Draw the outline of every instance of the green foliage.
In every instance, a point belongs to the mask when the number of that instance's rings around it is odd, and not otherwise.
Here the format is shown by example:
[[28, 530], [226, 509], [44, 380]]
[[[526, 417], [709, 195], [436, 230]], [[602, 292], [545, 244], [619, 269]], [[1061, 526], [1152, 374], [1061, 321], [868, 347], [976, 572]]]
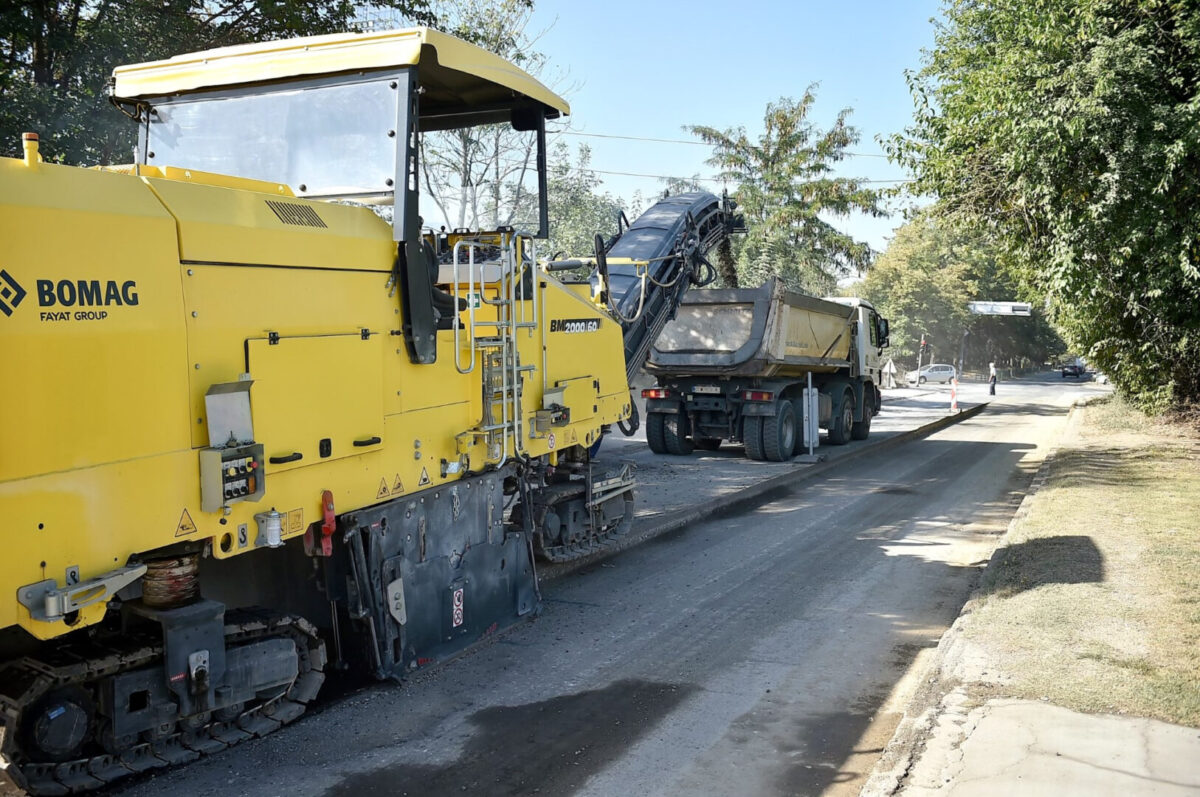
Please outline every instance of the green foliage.
[[766, 106], [763, 134], [753, 143], [742, 128], [723, 130], [698, 125], [685, 128], [713, 147], [713, 156], [707, 163], [721, 169], [721, 177], [737, 183], [735, 196], [746, 219], [749, 234], [734, 245], [737, 270], [736, 283], [724, 278], [725, 285], [758, 285], [771, 276], [781, 277], [791, 288], [819, 295], [833, 292], [837, 279], [869, 265], [872, 253], [867, 244], [855, 240], [825, 220], [828, 216], [843, 217], [855, 211], [875, 216], [884, 215], [879, 192], [869, 189], [862, 179], [832, 176], [837, 163], [846, 158], [846, 149], [859, 141], [859, 131], [847, 123], [851, 109], [842, 109], [830, 130], [819, 130], [809, 117], [815, 100], [814, 87], [810, 86], [799, 101], [785, 98]]
[[580, 144], [576, 160], [572, 162], [568, 147], [560, 141], [551, 152], [548, 179], [550, 234], [546, 253], [585, 257], [594, 253], [594, 236], [598, 233], [607, 238], [616, 232], [617, 216], [621, 209], [619, 200], [608, 193], [599, 191], [602, 181], [590, 168], [590, 148]]
[[989, 362], [1017, 365], [1043, 362], [1061, 355], [1063, 344], [1038, 308], [1030, 318], [975, 316], [968, 313], [967, 302], [979, 300], [1018, 300], [1022, 292], [1001, 247], [987, 233], [961, 227], [933, 211], [922, 213], [900, 228], [886, 251], [876, 261], [865, 279], [846, 290], [869, 299], [891, 324], [891, 356], [915, 367], [918, 347], [923, 331], [932, 349], [931, 361], [955, 363], [959, 358], [964, 330], [967, 334], [966, 368], [984, 370]]
[[[233, 0], [224, 3], [201, 0], [124, 0], [120, 2], [77, 0], [0, 3], [0, 156], [20, 156], [20, 132], [31, 131], [42, 134], [42, 156], [61, 163], [92, 164], [130, 161], [136, 136], [134, 125], [107, 102], [106, 87], [114, 66], [166, 58], [179, 53], [248, 42], [348, 30], [357, 7], [349, 0]], [[382, 0], [374, 5], [396, 10], [419, 22], [432, 22], [425, 0]]]
[[1158, 408], [1178, 400], [1200, 401], [1200, 180], [1200, 17], [1192, 0], [992, 0], [985, 3], [960, 1], [946, 4], [946, 18], [920, 72], [909, 76], [917, 107], [913, 127], [891, 141], [891, 150], [919, 177], [914, 191], [940, 196], [942, 207], [982, 228], [990, 229], [1026, 272], [1028, 280], [1051, 300], [1053, 318], [1071, 343], [1144, 407]]

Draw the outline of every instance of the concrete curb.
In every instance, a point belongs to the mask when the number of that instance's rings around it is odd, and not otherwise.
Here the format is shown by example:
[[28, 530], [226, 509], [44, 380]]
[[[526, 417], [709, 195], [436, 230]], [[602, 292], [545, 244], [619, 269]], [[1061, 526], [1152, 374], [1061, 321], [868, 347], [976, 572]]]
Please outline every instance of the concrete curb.
[[877, 453], [936, 432], [949, 426], [976, 416], [989, 406], [988, 401], [939, 419], [926, 425], [860, 446], [856, 446], [835, 459], [821, 462], [808, 468], [801, 468], [778, 474], [725, 495], [718, 496], [667, 517], [654, 518], [642, 524], [636, 524], [632, 530], [595, 553], [569, 563], [554, 565], [544, 565], [539, 568], [539, 581], [546, 582], [560, 578], [585, 567], [599, 563], [615, 554], [709, 517], [716, 513], [740, 506], [755, 500], [772, 491], [812, 479], [869, 453]]
[[[909, 772], [926, 750], [926, 743], [938, 725], [955, 726], [951, 738], [940, 742], [937, 754], [942, 755], [946, 782], [952, 779], [952, 767], [960, 762], [959, 745], [972, 731], [978, 719], [971, 711], [968, 694], [956, 672], [962, 658], [962, 640], [977, 601], [981, 598], [984, 570], [980, 570], [980, 582], [965, 602], [959, 616], [939, 640], [935, 653], [917, 675], [916, 682], [927, 686], [914, 695], [901, 720], [860, 792], [860, 797], [889, 797], [901, 792]], [[1046, 455], [1033, 476], [1029, 487], [997, 543], [996, 551], [1005, 545], [1012, 531], [1026, 519], [1036, 496], [1045, 486], [1051, 466], [1057, 457], [1060, 446], [1056, 444]], [[1064, 429], [1064, 437], [1078, 421], [1078, 411], [1102, 397], [1093, 396], [1079, 399], [1072, 403]]]

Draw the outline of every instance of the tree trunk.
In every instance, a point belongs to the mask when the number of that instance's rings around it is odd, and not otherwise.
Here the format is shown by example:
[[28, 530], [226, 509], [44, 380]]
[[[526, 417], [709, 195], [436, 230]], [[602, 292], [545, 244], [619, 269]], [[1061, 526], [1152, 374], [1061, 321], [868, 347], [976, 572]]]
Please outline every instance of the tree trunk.
[[719, 277], [723, 285], [729, 288], [738, 288], [739, 284], [735, 261], [733, 255], [731, 242], [727, 236], [721, 242], [718, 247], [716, 265]]

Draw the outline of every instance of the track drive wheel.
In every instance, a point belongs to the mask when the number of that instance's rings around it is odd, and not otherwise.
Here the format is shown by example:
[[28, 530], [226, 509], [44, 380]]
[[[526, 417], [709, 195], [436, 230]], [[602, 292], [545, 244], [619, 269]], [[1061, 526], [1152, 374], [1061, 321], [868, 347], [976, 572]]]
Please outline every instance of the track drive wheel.
[[648, 444], [653, 453], [660, 454], [667, 454], [664, 431], [664, 420], [666, 416], [662, 413], [654, 413], [647, 413], [646, 422], [646, 436]]
[[762, 419], [762, 436], [763, 452], [767, 461], [784, 462], [791, 458], [795, 445], [797, 434], [796, 418], [793, 403], [789, 400], [782, 400], [776, 403], [775, 415]]
[[762, 416], [745, 416], [743, 423], [743, 437], [747, 457], [752, 460], [761, 461], [765, 459], [765, 454], [763, 449]]
[[833, 408], [833, 412], [828, 431], [828, 441], [834, 445], [842, 445], [848, 443], [853, 433], [854, 423], [853, 419], [854, 409], [854, 401], [852, 392], [847, 388], [842, 394], [840, 399]]

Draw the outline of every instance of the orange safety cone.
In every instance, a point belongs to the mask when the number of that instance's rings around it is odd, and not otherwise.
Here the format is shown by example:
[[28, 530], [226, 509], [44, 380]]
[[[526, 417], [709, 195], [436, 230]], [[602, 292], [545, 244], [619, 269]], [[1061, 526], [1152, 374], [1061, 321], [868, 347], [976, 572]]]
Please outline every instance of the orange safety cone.
[[957, 390], [958, 382], [956, 377], [951, 379], [951, 386], [950, 397], [951, 399], [950, 412], [958, 412], [957, 397]]

